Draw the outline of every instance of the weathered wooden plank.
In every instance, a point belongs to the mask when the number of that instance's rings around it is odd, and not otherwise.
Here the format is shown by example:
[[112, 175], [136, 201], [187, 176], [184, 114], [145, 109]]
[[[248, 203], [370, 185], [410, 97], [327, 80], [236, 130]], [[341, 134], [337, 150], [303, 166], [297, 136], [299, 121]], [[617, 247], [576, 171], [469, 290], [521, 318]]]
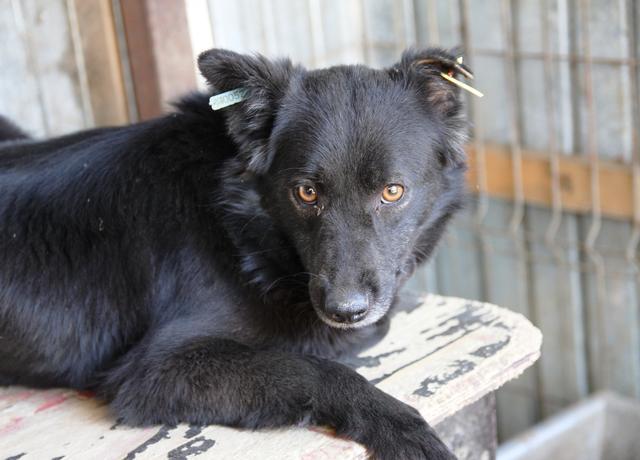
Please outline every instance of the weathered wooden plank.
[[229, 2], [222, 0], [209, 0], [208, 2], [211, 21], [211, 27], [214, 46], [222, 48], [227, 48], [241, 52], [248, 52], [252, 47], [246, 43], [250, 37], [254, 36], [258, 37], [262, 37], [262, 43], [254, 49], [257, 51], [264, 52], [267, 46], [266, 39], [263, 34], [264, 21], [256, 21], [254, 15], [259, 15], [261, 11], [259, 5], [255, 5], [250, 16], [246, 19], [247, 23], [246, 31], [243, 25], [243, 20], [241, 10], [242, 1]]
[[310, 8], [309, 2], [291, 2], [280, 0], [261, 1], [257, 0], [241, 0], [237, 2], [226, 2], [218, 0], [209, 0], [209, 9], [211, 13], [213, 40], [216, 46], [247, 53], [258, 52], [270, 57], [288, 57], [293, 61], [311, 67], [315, 66], [315, 50], [313, 41]]
[[201, 74], [197, 66], [197, 58], [202, 52], [214, 47], [213, 34], [209, 4], [207, 0], [188, 0], [185, 4], [192, 51], [192, 55], [193, 61], [192, 66], [196, 75], [198, 90], [206, 90], [208, 87], [206, 80]]
[[[40, 101], [40, 94], [41, 90], [37, 76], [32, 70], [31, 55], [27, 46], [25, 26], [22, 11], [22, 6], [11, 0], [0, 0], [0, 61], [4, 69], [0, 73], [0, 114], [14, 120], [31, 133], [37, 135], [42, 135], [46, 133], [46, 120]], [[9, 68], [11, 71], [3, 71]]]
[[120, 4], [126, 37], [137, 108], [140, 119], [147, 119], [160, 115], [171, 100], [197, 87], [196, 76], [193, 69], [191, 45], [189, 40], [188, 23], [184, 3], [171, 0], [121, 0]]
[[270, 10], [272, 21], [268, 24], [275, 39], [275, 54], [282, 56], [289, 56], [293, 61], [302, 63], [308, 66], [312, 67], [314, 63], [313, 44], [312, 44], [309, 2], [290, 2], [287, 0], [270, 0], [271, 4], [267, 6]]
[[0, 104], [0, 110], [36, 134], [56, 135], [90, 126], [91, 117], [85, 110], [78, 75], [78, 64], [74, 51], [67, 8], [64, 0], [27, 0], [18, 2], [5, 2], [0, 13], [7, 27], [0, 31], [8, 39], [2, 41], [7, 47], [1, 48], [3, 69], [11, 68], [10, 72], [2, 71], [3, 89]]
[[125, 90], [112, 9], [110, 0], [102, 0], [86, 1], [72, 0], [68, 2], [75, 8], [75, 17], [82, 46], [83, 58], [89, 90], [93, 119], [94, 124], [98, 126], [123, 124], [129, 122], [126, 94]]
[[320, 21], [319, 27], [314, 27], [315, 33], [314, 41], [315, 55], [315, 62], [318, 67], [330, 65], [360, 63], [365, 62], [365, 49], [363, 41], [364, 37], [363, 2], [359, 1], [346, 2], [339, 0], [312, 0], [313, 9], [312, 14], [319, 14], [320, 18], [314, 18], [314, 21]]
[[[520, 315], [485, 303], [429, 295], [421, 306], [398, 311], [393, 319], [389, 333], [380, 343], [344, 361], [381, 388], [417, 408], [435, 426], [450, 415], [480, 399], [519, 374], [537, 359], [541, 343], [541, 333]], [[363, 449], [358, 445], [329, 436], [319, 430], [302, 429], [248, 431], [217, 426], [199, 427], [185, 425], [134, 429], [118, 425], [105, 406], [87, 395], [68, 390], [37, 391], [21, 388], [1, 388], [0, 393], [0, 454], [3, 458], [23, 454], [22, 460], [63, 456], [67, 459], [99, 458], [104, 459], [136, 458], [136, 460], [167, 457], [175, 458], [188, 452], [206, 454], [209, 458], [278, 459], [323, 458], [355, 459], [363, 457]]]
[[[632, 172], [628, 165], [604, 159], [599, 165], [601, 211], [604, 216], [629, 221], [633, 216]], [[576, 213], [590, 213], [592, 204], [590, 178], [592, 167], [584, 155], [562, 156], [559, 161], [560, 177], [560, 191], [563, 210]], [[543, 152], [524, 148], [522, 160], [524, 198], [527, 203], [549, 207], [552, 203], [550, 158]], [[490, 196], [510, 200], [514, 200], [513, 158], [508, 147], [494, 144], [486, 146], [487, 192]], [[468, 183], [472, 191], [478, 191], [477, 158], [474, 146], [470, 145], [467, 150], [469, 158]]]

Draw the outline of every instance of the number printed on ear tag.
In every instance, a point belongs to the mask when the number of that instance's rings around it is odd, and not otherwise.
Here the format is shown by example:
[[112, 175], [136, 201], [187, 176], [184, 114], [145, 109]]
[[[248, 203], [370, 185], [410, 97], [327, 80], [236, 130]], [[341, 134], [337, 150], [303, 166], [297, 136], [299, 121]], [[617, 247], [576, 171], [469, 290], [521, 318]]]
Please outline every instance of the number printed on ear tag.
[[209, 104], [214, 111], [236, 104], [246, 99], [247, 94], [247, 90], [244, 88], [239, 88], [222, 93], [212, 96], [209, 100]]

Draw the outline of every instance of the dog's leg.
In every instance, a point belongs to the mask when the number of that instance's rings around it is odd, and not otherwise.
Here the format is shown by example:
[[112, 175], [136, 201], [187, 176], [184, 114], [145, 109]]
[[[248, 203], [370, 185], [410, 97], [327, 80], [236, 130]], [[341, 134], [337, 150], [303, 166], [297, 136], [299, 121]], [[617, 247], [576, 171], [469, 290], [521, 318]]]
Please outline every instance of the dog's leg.
[[230, 340], [207, 337], [176, 338], [174, 334], [161, 334], [132, 350], [118, 367], [112, 370], [103, 383], [101, 389], [118, 416], [126, 423], [137, 425], [160, 423], [175, 424], [181, 422], [204, 424], [212, 423], [249, 428], [285, 426], [304, 423], [332, 426], [341, 435], [363, 444], [376, 459], [435, 459], [454, 458], [432, 429], [415, 410], [374, 387], [354, 371], [338, 363], [310, 356], [255, 350]]

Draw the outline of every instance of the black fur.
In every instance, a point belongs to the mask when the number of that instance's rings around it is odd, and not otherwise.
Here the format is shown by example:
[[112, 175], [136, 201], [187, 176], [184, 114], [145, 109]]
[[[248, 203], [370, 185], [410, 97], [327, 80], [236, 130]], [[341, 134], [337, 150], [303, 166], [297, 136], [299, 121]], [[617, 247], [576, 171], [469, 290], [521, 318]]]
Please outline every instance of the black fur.
[[[196, 94], [181, 100], [176, 112], [155, 120], [126, 127], [91, 130], [46, 141], [25, 140], [22, 131], [0, 119], [0, 233], [0, 383], [96, 389], [127, 424], [215, 423], [254, 428], [308, 423], [333, 426], [339, 434], [364, 444], [376, 458], [448, 458], [452, 456], [416, 411], [373, 387], [355, 372], [330, 360], [385, 332], [387, 314], [403, 281], [430, 255], [445, 226], [462, 201], [465, 127], [458, 90], [439, 76], [440, 71], [453, 71], [452, 56], [441, 50], [407, 51], [397, 65], [380, 71], [354, 65], [311, 71], [290, 64], [216, 49], [202, 54], [198, 65], [215, 93], [241, 87], [249, 91], [246, 101], [214, 113], [207, 105], [208, 95]], [[383, 203], [379, 194], [390, 183], [403, 184], [406, 195], [395, 204]], [[318, 202], [304, 205], [295, 195], [298, 185], [315, 187]], [[356, 304], [365, 309], [363, 320], [352, 323], [342, 321]]]
[[22, 139], [27, 139], [28, 135], [17, 126], [9, 120], [1, 115], [0, 116], [0, 143], [7, 141], [14, 141]]

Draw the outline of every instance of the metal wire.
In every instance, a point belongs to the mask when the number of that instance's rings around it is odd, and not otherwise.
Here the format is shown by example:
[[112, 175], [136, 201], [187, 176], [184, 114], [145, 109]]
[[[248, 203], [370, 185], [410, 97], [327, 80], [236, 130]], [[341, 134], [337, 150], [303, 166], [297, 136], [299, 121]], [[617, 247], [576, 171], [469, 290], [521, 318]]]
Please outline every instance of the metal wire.
[[[472, 125], [471, 131], [475, 154], [475, 165], [477, 181], [476, 200], [476, 207], [473, 220], [474, 224], [473, 229], [477, 237], [477, 241], [481, 248], [479, 260], [481, 267], [479, 275], [481, 279], [481, 288], [485, 298], [488, 291], [488, 278], [491, 268], [486, 264], [493, 249], [491, 243], [482, 230], [483, 223], [488, 214], [490, 200], [487, 192], [488, 186], [488, 177], [486, 155], [484, 127], [480, 109], [480, 101], [467, 95], [467, 106], [471, 113]], [[476, 61], [473, 44], [470, 35], [469, 13], [470, 9], [469, 0], [460, 0], [458, 5], [460, 17], [459, 27], [461, 40], [463, 44], [465, 59], [473, 70]]]
[[[584, 55], [583, 71], [584, 75], [584, 87], [587, 117], [587, 153], [589, 158], [591, 175], [590, 180], [592, 210], [591, 211], [591, 223], [585, 239], [585, 247], [587, 255], [594, 265], [596, 276], [597, 302], [602, 306], [606, 305], [605, 269], [603, 260], [595, 245], [602, 226], [602, 220], [600, 203], [599, 158], [597, 143], [597, 109], [594, 102], [592, 68], [590, 25], [590, 0], [581, 0], [580, 5], [581, 48]], [[599, 319], [598, 324], [604, 324]]]
[[522, 159], [520, 126], [518, 122], [519, 112], [518, 108], [516, 86], [517, 76], [514, 53], [514, 39], [512, 27], [512, 13], [510, 0], [501, 0], [501, 24], [503, 31], [505, 51], [505, 61], [506, 97], [509, 110], [509, 128], [510, 146], [512, 158], [512, 169], [514, 189], [513, 211], [509, 226], [510, 232], [515, 236], [520, 228], [524, 215], [524, 197], [522, 173]]
[[[591, 311], [594, 317], [589, 318], [591, 326], [596, 329], [599, 337], [606, 337], [605, 325], [606, 321], [604, 315], [608, 301], [606, 294], [606, 272], [603, 258], [596, 248], [596, 242], [602, 226], [602, 220], [600, 204], [599, 159], [597, 140], [597, 110], [594, 100], [592, 72], [591, 40], [590, 31], [590, 0], [581, 0], [580, 5], [580, 16], [581, 46], [584, 57], [583, 71], [584, 77], [584, 87], [587, 117], [587, 151], [589, 159], [591, 175], [590, 180], [592, 209], [591, 214], [591, 223], [585, 239], [585, 251], [589, 260], [594, 267], [595, 277], [596, 301], [598, 306], [595, 310], [595, 314]], [[591, 373], [589, 386], [593, 388], [597, 386], [597, 381], [594, 373]], [[591, 350], [587, 349], [585, 353], [589, 354]]]
[[629, 54], [628, 75], [630, 87], [631, 99], [631, 115], [632, 119], [631, 138], [631, 150], [633, 190], [633, 230], [626, 247], [626, 258], [628, 263], [632, 265], [638, 276], [640, 276], [640, 268], [638, 264], [638, 249], [640, 242], [640, 148], [638, 138], [638, 129], [640, 129], [640, 117], [638, 112], [640, 105], [640, 98], [638, 88], [638, 64], [636, 58], [638, 56], [637, 31], [636, 19], [637, 17], [637, 5], [634, 1], [628, 3], [630, 11], [627, 11], [628, 25], [627, 23], [628, 35], [628, 48]]
[[550, 161], [552, 216], [545, 234], [545, 242], [550, 251], [560, 257], [559, 250], [553, 245], [562, 221], [562, 205], [559, 164], [560, 159], [557, 138], [555, 101], [557, 100], [555, 92], [556, 84], [550, 39], [551, 35], [550, 18], [551, 11], [548, 0], [543, 0], [541, 7], [542, 41], [544, 61], [545, 91], [545, 97], [548, 138], [548, 152]]
[[[477, 205], [475, 215], [475, 220], [478, 225], [481, 225], [487, 215], [489, 208], [489, 198], [487, 192], [487, 170], [486, 153], [483, 123], [479, 106], [480, 102], [473, 98], [469, 97], [467, 105], [471, 113], [471, 117], [473, 121], [472, 128], [472, 141], [474, 146], [476, 175], [478, 183], [476, 191], [477, 197]], [[469, 24], [469, 0], [460, 0], [459, 7], [461, 17], [460, 24], [460, 33], [465, 53], [465, 58], [472, 69], [475, 61], [475, 51], [470, 37]]]

